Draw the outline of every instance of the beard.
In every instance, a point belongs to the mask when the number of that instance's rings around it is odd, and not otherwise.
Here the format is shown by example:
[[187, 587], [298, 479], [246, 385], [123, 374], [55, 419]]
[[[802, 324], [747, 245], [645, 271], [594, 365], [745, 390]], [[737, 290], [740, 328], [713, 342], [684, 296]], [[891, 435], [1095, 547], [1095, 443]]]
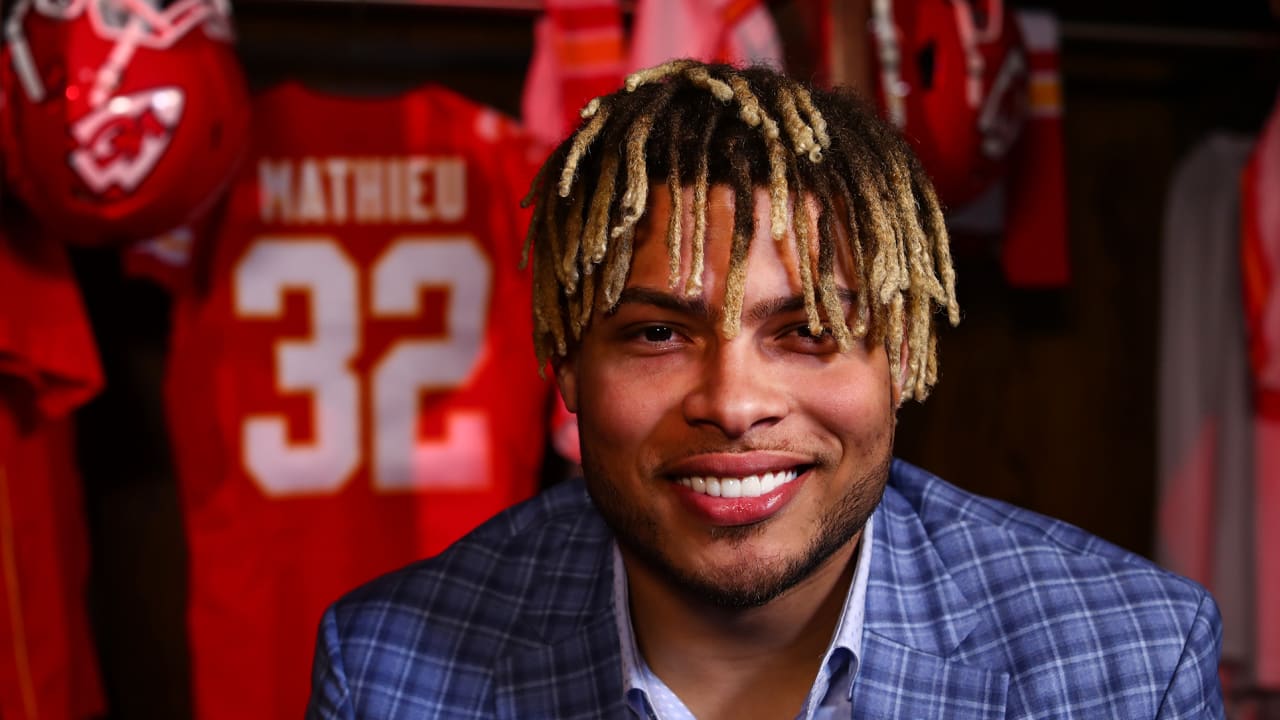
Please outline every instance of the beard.
[[[675, 562], [662, 542], [663, 534], [655, 517], [623, 498], [588, 448], [583, 446], [583, 471], [589, 494], [622, 548], [653, 570], [676, 590], [710, 606], [728, 610], [742, 610], [766, 605], [806, 579], [862, 531], [881, 499], [890, 471], [891, 451], [887, 448], [883, 457], [860, 472], [841, 497], [821, 514], [809, 542], [801, 552], [791, 557], [776, 557], [766, 561], [747, 560], [739, 565], [703, 573], [695, 573]], [[751, 525], [709, 528], [709, 538], [737, 547], [766, 531], [773, 518]]]

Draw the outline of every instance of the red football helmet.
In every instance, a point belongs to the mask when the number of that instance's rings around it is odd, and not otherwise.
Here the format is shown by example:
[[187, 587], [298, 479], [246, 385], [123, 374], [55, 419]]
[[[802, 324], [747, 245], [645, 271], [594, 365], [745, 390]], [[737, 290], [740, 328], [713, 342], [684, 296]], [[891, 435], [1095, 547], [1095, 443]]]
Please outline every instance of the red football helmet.
[[121, 243], [150, 237], [195, 219], [212, 205], [227, 184], [248, 143], [249, 95], [234, 50], [228, 0], [179, 0], [162, 9], [145, 0], [18, 0], [5, 25], [6, 46], [3, 61], [4, 110], [1, 131], [6, 169], [16, 191], [49, 230], [79, 244]]
[[1000, 175], [1008, 151], [1016, 139], [1026, 113], [1028, 91], [1028, 65], [1016, 19], [1001, 0], [872, 0], [871, 44], [874, 49], [877, 95], [887, 116], [911, 142], [945, 205], [956, 206], [975, 198]]

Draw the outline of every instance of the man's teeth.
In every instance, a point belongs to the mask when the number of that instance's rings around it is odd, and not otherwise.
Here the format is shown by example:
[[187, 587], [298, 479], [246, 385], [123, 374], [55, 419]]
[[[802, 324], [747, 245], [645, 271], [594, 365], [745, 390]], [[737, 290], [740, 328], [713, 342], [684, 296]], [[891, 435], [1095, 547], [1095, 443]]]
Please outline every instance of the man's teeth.
[[686, 477], [678, 479], [679, 484], [696, 492], [714, 497], [734, 498], [745, 497], [757, 497], [771, 492], [780, 486], [796, 479], [798, 475], [794, 469], [772, 473], [767, 473], [740, 478]]

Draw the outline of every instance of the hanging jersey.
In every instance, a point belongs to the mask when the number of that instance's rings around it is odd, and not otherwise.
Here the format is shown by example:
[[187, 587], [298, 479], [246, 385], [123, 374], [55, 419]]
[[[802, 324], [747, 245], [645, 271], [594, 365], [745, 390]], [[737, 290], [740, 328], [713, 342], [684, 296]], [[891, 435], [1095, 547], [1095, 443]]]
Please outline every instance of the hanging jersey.
[[626, 69], [633, 71], [659, 64], [675, 58], [688, 57], [708, 62], [723, 62], [737, 65], [766, 64], [779, 69], [783, 67], [784, 54], [778, 32], [766, 3], [761, 0], [640, 0], [636, 4], [633, 32]]
[[85, 604], [89, 556], [79, 478], [74, 466], [70, 411], [95, 395], [103, 382], [88, 322], [61, 245], [31, 240], [27, 234], [0, 231], [0, 717], [21, 720], [81, 720], [101, 715], [104, 705]]
[[522, 95], [522, 123], [526, 129], [547, 144], [554, 145], [569, 135], [581, 121], [579, 112], [592, 98], [612, 92], [622, 80], [624, 60], [624, 43], [622, 13], [619, 0], [546, 0], [544, 15], [535, 24], [535, 44]]
[[1224, 620], [1222, 659], [1237, 668], [1252, 667], [1256, 633], [1254, 555], [1252, 422], [1239, 257], [1240, 189], [1236, 180], [1250, 153], [1252, 138], [1215, 132], [1199, 142], [1178, 164], [1166, 197], [1161, 253], [1161, 309], [1158, 362], [1157, 538], [1155, 559], [1164, 566], [1204, 585], [1213, 595]]
[[1006, 280], [1015, 288], [1061, 288], [1069, 285], [1070, 273], [1066, 179], [1058, 21], [1054, 14], [1043, 10], [1017, 10], [1016, 15], [1026, 48], [1030, 73], [1028, 111], [1019, 137], [1012, 149], [1005, 185], [1008, 194], [1004, 220], [1005, 224], [1001, 260]]
[[256, 98], [251, 150], [210, 243], [197, 239], [191, 272], [177, 302], [166, 394], [182, 491], [190, 557], [190, 629], [197, 718], [246, 720], [300, 716], [306, 704], [316, 627], [324, 607], [361, 582], [442, 549], [499, 510], [534, 493], [545, 439], [550, 385], [539, 377], [531, 345], [531, 275], [517, 268], [525, 225], [518, 204], [533, 174], [534, 149], [511, 121], [444, 89], [426, 88], [388, 99], [328, 97], [288, 83]]
[[1280, 191], [1280, 100], [1279, 96], [1241, 177], [1242, 268], [1254, 405], [1254, 524], [1256, 533], [1254, 574], [1257, 579], [1257, 615], [1254, 629], [1257, 645], [1255, 677], [1258, 687], [1273, 692], [1280, 690], [1280, 616], [1271, 610], [1280, 591], [1280, 558], [1274, 550], [1280, 546], [1280, 205], [1274, 201]]

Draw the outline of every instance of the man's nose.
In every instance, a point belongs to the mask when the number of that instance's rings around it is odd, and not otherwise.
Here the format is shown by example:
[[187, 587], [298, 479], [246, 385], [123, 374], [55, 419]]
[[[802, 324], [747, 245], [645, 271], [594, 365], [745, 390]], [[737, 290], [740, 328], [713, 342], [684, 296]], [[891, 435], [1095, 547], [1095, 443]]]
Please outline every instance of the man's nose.
[[757, 348], [741, 339], [722, 341], [707, 349], [700, 368], [699, 381], [684, 399], [683, 410], [686, 420], [692, 425], [717, 428], [726, 438], [740, 438], [754, 429], [773, 425], [784, 417], [788, 407], [786, 395], [780, 386], [780, 369], [773, 367]]

